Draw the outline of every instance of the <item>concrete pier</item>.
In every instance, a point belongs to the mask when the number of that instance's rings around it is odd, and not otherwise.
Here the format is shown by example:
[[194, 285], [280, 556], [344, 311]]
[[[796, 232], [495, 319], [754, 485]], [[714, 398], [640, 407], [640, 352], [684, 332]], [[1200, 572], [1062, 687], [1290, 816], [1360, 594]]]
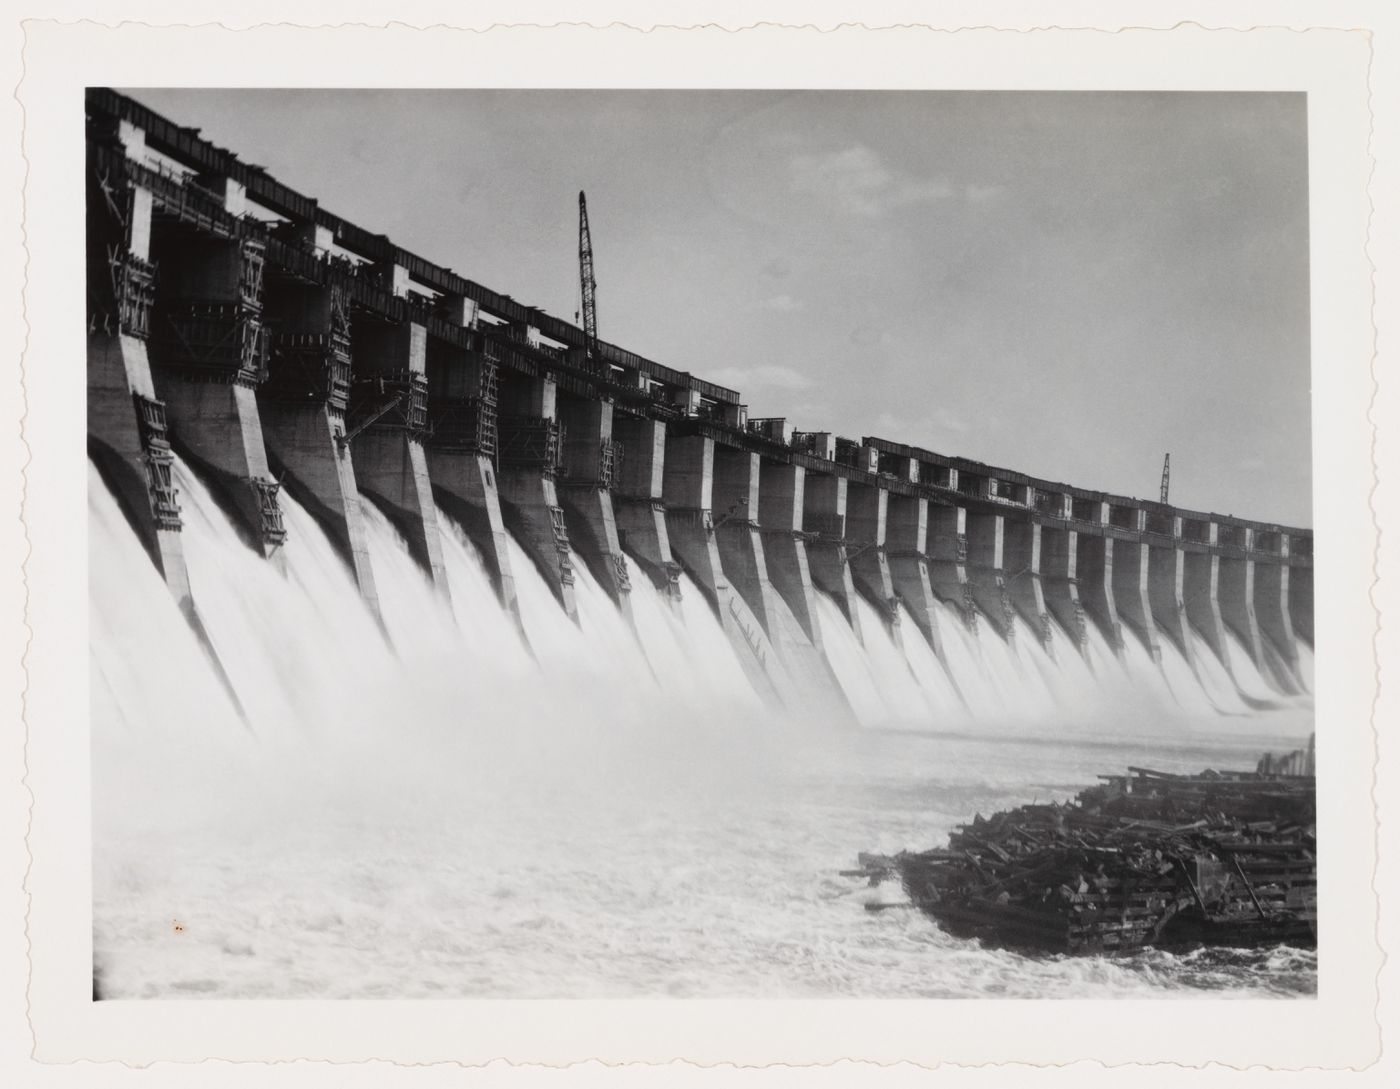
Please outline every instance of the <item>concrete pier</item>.
[[[430, 338], [426, 359], [430, 437], [426, 445], [430, 480], [437, 505], [460, 525], [481, 556], [499, 601], [524, 635], [508, 538], [500, 500], [494, 461], [498, 442], [498, 363], [480, 350], [469, 350]], [[476, 304], [457, 295], [440, 304], [443, 316], [456, 327], [471, 329], [476, 323]]]
[[[1213, 553], [1192, 551], [1185, 554], [1184, 575], [1185, 604], [1189, 623], [1229, 672], [1233, 674], [1220, 603], [1219, 592], [1220, 569], [1219, 556]], [[1200, 537], [1203, 542], [1214, 546], [1217, 540], [1217, 526], [1212, 523], [1201, 525]]]
[[1082, 532], [1078, 537], [1077, 564], [1079, 598], [1089, 618], [1099, 627], [1115, 653], [1121, 653], [1123, 646], [1122, 628], [1116, 605], [1113, 587], [1114, 539]]
[[621, 462], [614, 474], [613, 501], [618, 535], [622, 547], [636, 562], [656, 588], [666, 593], [672, 602], [679, 601], [681, 568], [672, 555], [663, 497], [666, 438], [665, 422], [644, 417], [614, 415], [613, 438], [622, 451]]
[[553, 379], [512, 375], [500, 382], [500, 415], [498, 419], [498, 487], [505, 524], [512, 530], [569, 617], [576, 622], [575, 577], [570, 553], [571, 545], [554, 478], [563, 457], [557, 410], [557, 389]]
[[[1239, 639], [1250, 659], [1263, 676], [1271, 679], [1273, 675], [1265, 655], [1255, 608], [1254, 582], [1255, 564], [1250, 558], [1223, 554], [1219, 558], [1218, 595], [1221, 616], [1225, 624]], [[1252, 531], [1244, 527], [1224, 526], [1221, 531], [1229, 531], [1230, 543], [1249, 549], [1252, 545]]]
[[975, 602], [998, 633], [1006, 640], [1014, 636], [1014, 611], [1005, 583], [1004, 537], [1005, 521], [1003, 515], [969, 511], [966, 516], [967, 574]]
[[724, 568], [712, 510], [714, 503], [716, 445], [713, 439], [702, 435], [667, 434], [664, 459], [663, 490], [667, 529], [674, 557], [693, 579], [716, 614], [747, 675], [765, 695], [783, 706], [793, 706], [799, 697], [778, 660], [778, 654], [759, 617], [730, 582]]
[[[187, 619], [196, 616], [185, 561], [165, 406], [156, 396], [147, 349], [155, 291], [156, 268], [150, 261], [151, 191], [121, 181], [114, 169], [90, 160], [87, 171], [88, 299], [87, 376], [87, 428], [89, 452]], [[140, 133], [127, 129], [127, 139], [139, 141]], [[118, 148], [111, 153], [117, 163], [125, 153]]]
[[180, 232], [161, 232], [152, 237], [153, 252], [161, 269], [150, 349], [156, 391], [165, 404], [172, 445], [208, 476], [249, 544], [270, 558], [286, 538], [277, 497], [279, 487], [269, 470], [255, 390], [267, 376], [267, 340], [262, 318], [264, 253], [262, 242], [249, 239], [193, 239]]
[[858, 640], [863, 642], [860, 619], [855, 602], [856, 592], [845, 541], [848, 494], [848, 481], [840, 475], [806, 472], [804, 482], [803, 531], [808, 535], [806, 547], [810, 573], [815, 587], [831, 596], [856, 634]]
[[714, 440], [698, 435], [681, 436], [668, 435], [666, 439], [663, 481], [663, 497], [667, 529], [673, 556], [684, 568], [716, 611], [720, 613], [719, 587], [728, 585], [723, 575], [713, 524]]
[[1086, 615], [1079, 593], [1078, 568], [1078, 554], [1079, 534], [1073, 530], [1044, 526], [1041, 535], [1041, 575], [1043, 592], [1049, 612], [1065, 631], [1074, 645], [1083, 653], [1087, 651]]
[[258, 403], [269, 464], [285, 488], [316, 518], [349, 565], [365, 604], [378, 616], [379, 606], [351, 449], [345, 441], [345, 418], [352, 376], [350, 320], [343, 294], [335, 289], [286, 284], [268, 292], [267, 311], [272, 336], [268, 378], [258, 390]]
[[802, 483], [802, 532], [806, 533], [806, 560], [815, 588], [831, 596], [860, 642], [865, 642], [861, 630], [861, 614], [855, 608], [855, 580], [852, 576], [846, 548], [847, 477], [824, 473], [807, 472]]
[[852, 481], [848, 484], [846, 520], [847, 553], [855, 586], [875, 608], [895, 639], [899, 638], [897, 600], [886, 552], [888, 509], [888, 492], [876, 486]]
[[739, 593], [757, 618], [770, 639], [776, 638], [773, 604], [778, 594], [769, 577], [758, 520], [761, 482], [761, 458], [759, 454], [717, 445], [714, 450], [712, 499], [714, 516], [714, 534], [717, 541], [722, 568], [730, 583]]
[[1255, 611], [1261, 634], [1272, 655], [1270, 660], [1276, 663], [1276, 673], [1288, 692], [1300, 691], [1303, 687], [1299, 669], [1298, 650], [1289, 609], [1291, 570], [1287, 562], [1289, 547], [1288, 536], [1282, 535], [1279, 555], [1284, 562], [1259, 562], [1255, 564], [1254, 581]]
[[1113, 542], [1113, 552], [1111, 577], [1115, 606], [1120, 620], [1139, 638], [1154, 660], [1160, 662], [1161, 649], [1150, 597], [1150, 546], [1146, 543], [1120, 539]]
[[1289, 616], [1295, 637], [1304, 640], [1310, 646], [1314, 644], [1313, 570], [1312, 566], [1294, 566], [1289, 568], [1288, 581], [1288, 596]]
[[927, 498], [890, 493], [887, 502], [886, 537], [886, 557], [895, 593], [913, 621], [939, 657], [943, 656], [942, 636], [940, 632], [930, 574], [930, 565], [927, 551], [929, 508]]
[[1042, 526], [1037, 522], [1005, 520], [1003, 531], [1003, 557], [1006, 589], [1012, 605], [1038, 641], [1048, 650], [1052, 647], [1051, 634], [1052, 626], [1041, 577]]
[[803, 529], [805, 490], [805, 470], [800, 466], [764, 460], [760, 467], [759, 511], [758, 515], [765, 562], [771, 583], [786, 604], [808, 639], [817, 647], [821, 647], [821, 629], [817, 614], [816, 593], [811, 574]]
[[589, 400], [562, 394], [557, 400], [562, 433], [562, 463], [557, 485], [571, 542], [599, 584], [631, 623], [632, 619], [629, 576], [615, 518], [611, 489], [619, 456], [612, 435], [614, 406], [607, 400]]
[[940, 599], [957, 608], [967, 629], [974, 632], [977, 627], [977, 610], [973, 589], [968, 577], [967, 564], [969, 549], [967, 533], [967, 509], [960, 506], [933, 505], [929, 508], [928, 547], [931, 587]]
[[[1150, 604], [1154, 621], [1194, 669], [1194, 642], [1190, 636], [1190, 625], [1185, 602], [1185, 585], [1186, 553], [1181, 546], [1149, 545], [1148, 584]], [[1181, 539], [1181, 518], [1174, 518], [1172, 534], [1177, 541]]]
[[391, 324], [365, 319], [354, 322], [353, 382], [348, 420], [359, 488], [380, 507], [405, 537], [411, 555], [428, 574], [440, 594], [449, 594], [439, 528], [423, 440], [427, 428], [426, 328], [416, 323]]

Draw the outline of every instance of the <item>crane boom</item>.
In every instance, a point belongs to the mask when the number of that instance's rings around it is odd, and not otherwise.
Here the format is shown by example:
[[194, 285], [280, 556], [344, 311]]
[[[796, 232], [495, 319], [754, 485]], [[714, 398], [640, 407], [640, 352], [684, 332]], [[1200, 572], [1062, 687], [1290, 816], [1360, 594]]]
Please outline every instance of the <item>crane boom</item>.
[[585, 334], [588, 355], [592, 357], [596, 354], [597, 332], [596, 303], [596, 281], [594, 277], [593, 256], [585, 193], [580, 190], [579, 197], [579, 258], [583, 329]]
[[1164, 460], [1160, 490], [1160, 501], [1165, 505], [1168, 501], [1170, 474], [1170, 454], [1166, 453]]

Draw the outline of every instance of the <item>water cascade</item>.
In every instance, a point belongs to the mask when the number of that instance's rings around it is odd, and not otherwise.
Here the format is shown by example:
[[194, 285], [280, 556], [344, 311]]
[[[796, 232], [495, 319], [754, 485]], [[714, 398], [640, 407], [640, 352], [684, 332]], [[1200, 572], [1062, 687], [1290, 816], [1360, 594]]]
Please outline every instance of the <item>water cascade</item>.
[[[783, 712], [756, 692], [721, 621], [686, 574], [675, 602], [628, 560], [634, 627], [575, 556], [578, 624], [569, 621], [521, 546], [510, 543], [526, 647], [465, 532], [440, 510], [450, 603], [432, 585], [388, 515], [366, 500], [364, 512], [383, 624], [362, 604], [349, 569], [313, 516], [283, 495], [288, 538], [275, 565], [249, 548], [205, 481], [177, 459], [186, 559], [210, 644], [243, 708], [241, 716], [97, 470], [90, 470], [91, 691], [93, 717], [96, 971], [106, 994], [130, 996], [228, 996], [866, 993], [863, 967], [888, 942], [899, 962], [885, 993], [984, 994], [1048, 986], [1071, 968], [1039, 966], [1025, 982], [1018, 958], [965, 950], [918, 920], [851, 916], [830, 876], [860, 848], [928, 844], [975, 810], [1031, 795], [1066, 796], [1097, 772], [1149, 749], [1165, 767], [1229, 762], [1307, 730], [1308, 698], [1280, 696], [1232, 641], [1228, 669], [1198, 639], [1192, 665], [1164, 639], [1161, 665], [1132, 637], [1119, 655], [1093, 627], [1083, 654], [1057, 625], [1048, 650], [1022, 630], [1008, 643], [984, 621], [971, 632], [952, 608], [939, 603], [940, 657], [901, 607], [893, 626], [863, 597], [857, 601], [860, 637], [827, 593], [815, 596], [825, 662], [858, 727], [834, 731], [811, 700]], [[1187, 968], [1167, 957], [1145, 967], [1101, 969], [1090, 990], [1133, 995], [1172, 985]], [[1224, 721], [1250, 733], [1232, 748], [1210, 740]]]

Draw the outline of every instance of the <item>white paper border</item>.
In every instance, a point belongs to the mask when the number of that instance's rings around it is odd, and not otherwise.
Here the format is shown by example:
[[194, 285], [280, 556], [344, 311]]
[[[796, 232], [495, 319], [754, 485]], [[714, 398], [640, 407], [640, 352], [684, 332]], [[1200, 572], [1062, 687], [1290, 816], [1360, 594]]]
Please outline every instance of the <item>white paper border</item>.
[[[1372, 775], [1373, 619], [1367, 615], [1374, 537], [1368, 505], [1372, 449], [1364, 419], [1371, 395], [1370, 269], [1365, 260], [1369, 43], [1362, 33], [1268, 31], [999, 32], [754, 30], [494, 29], [487, 34], [442, 30], [166, 29], [29, 24], [21, 97], [29, 135], [27, 437], [32, 453], [25, 518], [34, 547], [28, 570], [34, 639], [29, 661], [29, 783], [37, 799], [31, 835], [32, 1014], [40, 1059], [332, 1058], [483, 1062], [498, 1056], [552, 1063], [577, 1061], [826, 1062], [845, 1057], [926, 1062], [1208, 1061], [1288, 1067], [1362, 1065], [1376, 1054], [1374, 904], [1336, 892], [1370, 887], [1375, 834], [1362, 791]], [[1311, 163], [1314, 407], [1316, 545], [1323, 946], [1318, 999], [1292, 1002], [909, 1002], [679, 1002], [89, 1002], [90, 894], [87, 823], [86, 582], [85, 467], [81, 320], [81, 99], [83, 85], [166, 85], [433, 86], [748, 86], [1308, 90]]]

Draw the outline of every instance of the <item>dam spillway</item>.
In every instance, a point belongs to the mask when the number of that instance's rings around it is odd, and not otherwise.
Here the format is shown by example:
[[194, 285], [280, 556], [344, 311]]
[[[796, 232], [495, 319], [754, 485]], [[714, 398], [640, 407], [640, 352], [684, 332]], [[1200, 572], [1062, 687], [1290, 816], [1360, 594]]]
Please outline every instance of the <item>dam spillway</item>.
[[365, 500], [386, 515], [439, 595], [451, 596], [443, 558], [444, 514], [460, 526], [480, 556], [501, 606], [519, 622], [519, 565], [531, 565], [575, 622], [577, 565], [582, 564], [629, 623], [637, 573], [674, 605], [684, 571], [762, 690], [780, 704], [817, 692], [847, 704], [823, 646], [819, 597], [830, 597], [862, 646], [878, 625], [897, 647], [914, 635], [947, 663], [949, 628], [988, 628], [1000, 640], [1087, 655], [1093, 631], [1116, 656], [1139, 647], [1160, 664], [1165, 649], [1198, 673], [1203, 649], [1230, 675], [1243, 664], [1274, 693], [1303, 691], [1299, 646], [1311, 641], [1311, 531], [1177, 507], [1050, 481], [880, 437], [797, 431], [784, 419], [749, 419], [740, 393], [584, 335], [583, 330], [442, 268], [326, 211], [310, 199], [122, 95], [103, 89], [88, 92], [89, 442], [91, 456], [196, 631], [200, 604], [187, 574], [172, 466], [176, 451], [207, 480], [246, 544], [277, 566], [286, 536], [282, 495], [295, 496], [329, 536], [371, 614], [381, 606], [366, 542]]
[[[1164, 961], [1105, 967], [1089, 982], [1059, 963], [994, 963], [932, 931], [905, 931], [890, 912], [873, 921], [830, 877], [858, 850], [928, 843], [952, 820], [1078, 789], [1106, 766], [1239, 767], [1302, 742], [1312, 727], [1312, 532], [1077, 487], [878, 436], [795, 429], [786, 418], [750, 418], [741, 392], [628, 351], [406, 251], [114, 91], [88, 92], [88, 414], [95, 973], [105, 997], [982, 995], [993, 977], [1013, 993], [1136, 996], [1174, 990], [1197, 969]], [[1310, 962], [1289, 975], [1243, 957], [1220, 974], [1256, 994], [1309, 989]]]

